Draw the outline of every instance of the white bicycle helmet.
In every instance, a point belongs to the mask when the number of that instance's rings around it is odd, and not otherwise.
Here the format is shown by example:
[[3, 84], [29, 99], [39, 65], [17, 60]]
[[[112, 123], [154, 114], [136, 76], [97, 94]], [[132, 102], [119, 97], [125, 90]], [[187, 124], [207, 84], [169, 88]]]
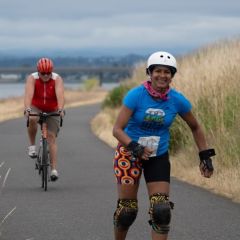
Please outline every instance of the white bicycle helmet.
[[158, 51], [150, 55], [147, 62], [147, 71], [149, 72], [150, 69], [149, 68], [154, 65], [161, 65], [170, 67], [171, 71], [173, 75], [177, 72], [177, 68], [176, 59], [170, 53], [162, 51]]

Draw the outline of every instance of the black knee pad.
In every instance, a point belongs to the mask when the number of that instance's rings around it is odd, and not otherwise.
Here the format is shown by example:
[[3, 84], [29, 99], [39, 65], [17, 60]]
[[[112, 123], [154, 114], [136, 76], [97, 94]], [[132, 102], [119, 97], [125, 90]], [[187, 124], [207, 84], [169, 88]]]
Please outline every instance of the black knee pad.
[[118, 201], [117, 208], [114, 214], [114, 223], [115, 227], [121, 230], [127, 230], [132, 224], [136, 218], [138, 210], [138, 206], [137, 201], [136, 199], [119, 199]]
[[158, 193], [157, 193], [150, 196], [150, 208], [149, 212], [150, 216], [150, 220], [149, 222], [152, 227], [154, 231], [160, 234], [167, 234], [169, 231], [169, 226], [171, 219], [171, 209], [173, 209], [174, 204], [171, 202], [169, 202], [169, 198], [166, 194]]

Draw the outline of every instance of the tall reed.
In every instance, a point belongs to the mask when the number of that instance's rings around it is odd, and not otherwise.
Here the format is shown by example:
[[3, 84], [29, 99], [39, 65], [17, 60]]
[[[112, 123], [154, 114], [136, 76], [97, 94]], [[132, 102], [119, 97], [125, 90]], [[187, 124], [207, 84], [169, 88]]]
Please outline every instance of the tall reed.
[[[217, 157], [218, 161], [222, 165], [231, 167], [232, 166], [240, 165], [240, 132], [239, 128], [240, 118], [240, 97], [239, 93], [240, 81], [240, 69], [238, 66], [240, 62], [240, 40], [237, 39], [222, 42], [212, 45], [210, 45], [179, 60], [178, 70], [179, 70], [173, 82], [174, 87], [175, 87], [184, 93], [190, 100], [193, 106], [193, 111], [202, 124], [207, 135], [209, 143], [215, 147], [219, 157]], [[185, 135], [186, 131], [181, 133]]]

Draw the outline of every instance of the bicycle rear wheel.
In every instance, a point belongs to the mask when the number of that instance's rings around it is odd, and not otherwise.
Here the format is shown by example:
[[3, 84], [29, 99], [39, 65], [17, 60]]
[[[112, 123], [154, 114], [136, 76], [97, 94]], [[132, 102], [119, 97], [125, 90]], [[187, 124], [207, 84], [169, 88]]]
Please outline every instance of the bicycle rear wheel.
[[43, 139], [42, 145], [43, 143], [42, 150], [42, 168], [41, 172], [42, 176], [42, 187], [43, 187], [45, 191], [47, 191], [48, 183], [48, 173], [49, 161], [48, 150], [48, 146], [47, 146], [48, 144], [46, 139]]

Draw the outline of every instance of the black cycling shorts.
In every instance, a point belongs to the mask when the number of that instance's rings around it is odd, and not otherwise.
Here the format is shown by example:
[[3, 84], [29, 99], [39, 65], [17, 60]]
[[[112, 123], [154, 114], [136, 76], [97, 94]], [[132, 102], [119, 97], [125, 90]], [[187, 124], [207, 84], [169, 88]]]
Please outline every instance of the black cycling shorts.
[[159, 156], [148, 158], [150, 159], [145, 161], [141, 161], [142, 163], [143, 172], [145, 180], [148, 184], [148, 182], [163, 181], [170, 182], [170, 172], [171, 164], [170, 166], [169, 155], [167, 151], [165, 154]]

